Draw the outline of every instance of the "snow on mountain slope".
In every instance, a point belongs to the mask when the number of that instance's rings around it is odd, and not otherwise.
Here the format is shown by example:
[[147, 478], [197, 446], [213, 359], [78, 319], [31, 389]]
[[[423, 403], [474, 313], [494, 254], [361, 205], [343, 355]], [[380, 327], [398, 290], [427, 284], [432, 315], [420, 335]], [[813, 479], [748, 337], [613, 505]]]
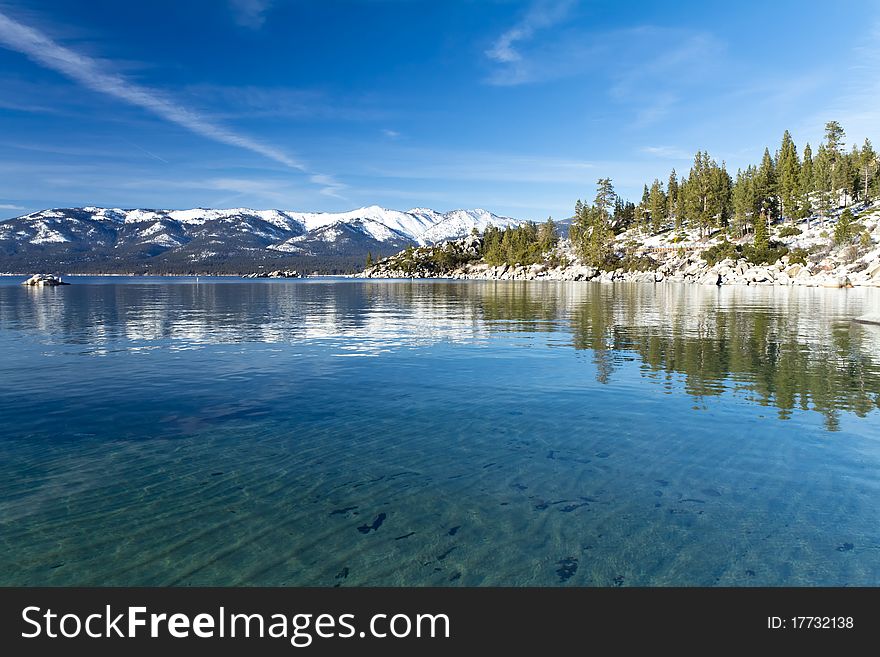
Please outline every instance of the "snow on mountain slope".
[[338, 222], [350, 223], [357, 220], [370, 221], [373, 225], [380, 224], [387, 228], [414, 239], [430, 227], [433, 223], [429, 217], [395, 210], [391, 210], [375, 206], [370, 206], [346, 212], [338, 213], [309, 213], [287, 212], [288, 216], [296, 219], [302, 223], [308, 232]]
[[255, 210], [246, 208], [177, 210], [104, 208], [94, 207], [48, 209], [0, 222], [0, 268], [4, 259], [11, 263], [53, 262], [73, 257], [78, 262], [100, 262], [111, 259], [116, 267], [125, 262], [137, 262], [160, 255], [167, 258], [171, 254], [187, 262], [197, 262], [209, 253], [212, 258], [277, 257], [286, 254], [317, 256], [364, 256], [368, 253], [389, 253], [413, 245], [424, 245], [465, 236], [475, 228], [482, 231], [489, 226], [503, 227], [519, 224], [519, 220], [499, 216], [484, 210], [458, 210], [442, 213], [426, 208], [414, 208], [408, 211], [391, 210], [374, 205], [340, 213], [321, 213], [278, 210]]
[[57, 220], [50, 220], [53, 226], [50, 226], [48, 221], [40, 221], [36, 224], [37, 234], [29, 240], [34, 244], [59, 243], [71, 241], [57, 230]]
[[339, 223], [362, 226], [371, 237], [379, 241], [406, 238], [422, 245], [461, 236], [476, 228], [481, 231], [491, 225], [503, 227], [522, 223], [518, 220], [496, 215], [485, 210], [459, 210], [443, 213], [424, 208], [414, 208], [408, 211], [389, 210], [375, 205], [350, 211], [337, 213], [316, 213], [274, 210], [254, 210], [245, 208], [169, 210], [102, 208], [94, 207], [44, 210], [7, 221], [30, 223], [35, 227], [43, 226], [41, 235], [34, 239], [61, 241], [57, 235], [47, 232], [45, 220], [61, 220], [69, 226], [84, 221], [98, 221], [116, 224], [156, 224], [162, 220], [170, 220], [184, 227], [198, 227], [214, 222], [239, 226], [259, 220], [281, 230], [299, 234]]
[[520, 221], [504, 217], [500, 217], [482, 209], [474, 210], [457, 210], [447, 213], [423, 233], [419, 237], [420, 244], [428, 244], [466, 235], [475, 228], [482, 233], [488, 226], [505, 227], [520, 224]]

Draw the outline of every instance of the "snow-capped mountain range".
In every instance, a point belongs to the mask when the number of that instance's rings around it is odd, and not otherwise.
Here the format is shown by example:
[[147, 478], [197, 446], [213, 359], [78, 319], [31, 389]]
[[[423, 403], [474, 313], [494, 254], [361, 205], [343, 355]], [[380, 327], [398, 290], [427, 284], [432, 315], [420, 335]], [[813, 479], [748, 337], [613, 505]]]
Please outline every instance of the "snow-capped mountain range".
[[505, 227], [522, 222], [483, 210], [455, 210], [444, 214], [424, 207], [401, 211], [372, 206], [341, 213], [315, 213], [278, 210], [226, 209], [161, 210], [88, 207], [44, 210], [0, 222], [0, 271], [27, 270], [37, 267], [73, 271], [149, 270], [164, 271], [204, 270], [208, 264], [214, 269], [241, 269], [250, 259], [256, 263], [281, 260], [302, 262], [305, 269], [318, 262], [333, 263], [332, 270], [341, 270], [370, 253], [388, 255], [410, 245], [426, 245], [467, 235], [473, 228], [482, 231], [489, 226]]

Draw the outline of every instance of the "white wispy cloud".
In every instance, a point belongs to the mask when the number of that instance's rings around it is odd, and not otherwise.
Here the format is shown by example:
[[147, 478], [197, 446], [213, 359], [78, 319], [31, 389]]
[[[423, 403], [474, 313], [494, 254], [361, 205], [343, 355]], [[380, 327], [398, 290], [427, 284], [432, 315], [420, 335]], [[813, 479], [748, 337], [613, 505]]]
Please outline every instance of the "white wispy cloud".
[[521, 52], [521, 45], [533, 39], [536, 33], [553, 26], [565, 19], [574, 3], [574, 0], [535, 0], [519, 21], [499, 36], [485, 52], [486, 57], [502, 67], [489, 78], [489, 83], [504, 86], [509, 86], [534, 81], [530, 63]]
[[390, 179], [414, 179], [445, 181], [486, 181], [508, 183], [578, 183], [596, 177], [597, 163], [581, 160], [505, 152], [467, 151], [459, 150], [415, 148], [401, 148], [385, 154], [380, 158], [362, 159], [364, 173]]
[[[612, 84], [608, 92], [611, 99], [632, 106], [635, 112], [633, 127], [642, 128], [652, 125], [672, 115], [683, 99], [699, 93], [699, 86], [719, 67], [726, 45], [709, 32], [652, 26], [641, 26], [617, 32], [612, 35], [612, 41], [617, 43], [616, 51], [623, 52], [618, 63], [611, 71]], [[640, 49], [627, 54], [621, 46], [627, 43], [640, 43]], [[650, 58], [645, 57], [645, 52], [651, 52]]]
[[499, 36], [484, 53], [492, 67], [485, 81], [493, 86], [515, 86], [588, 76], [602, 83], [610, 99], [638, 103], [641, 107], [636, 124], [647, 125], [667, 115], [682, 95], [677, 92], [687, 89], [716, 68], [725, 47], [711, 32], [647, 25], [602, 31], [597, 31], [577, 20], [573, 8], [575, 3], [565, 0], [542, 0], [533, 3], [519, 22]]
[[253, 29], [259, 29], [264, 25], [266, 18], [266, 14], [272, 4], [272, 0], [228, 0], [230, 6], [233, 12], [237, 23], [242, 26]]
[[646, 146], [641, 149], [642, 153], [653, 156], [666, 159], [675, 159], [688, 160], [693, 156], [682, 149], [669, 146]]
[[322, 90], [273, 86], [260, 87], [251, 85], [231, 86], [208, 84], [199, 84], [182, 87], [177, 97], [196, 107], [210, 107], [213, 117], [233, 120], [241, 118], [254, 119], [268, 118], [290, 120], [365, 121], [387, 120], [391, 112], [381, 106], [375, 96], [370, 93], [362, 94], [347, 90], [344, 97], [333, 96]]
[[16, 21], [0, 11], [0, 45], [19, 52], [41, 65], [64, 75], [85, 87], [143, 109], [170, 122], [208, 139], [255, 153], [288, 167], [310, 175], [310, 181], [323, 186], [322, 193], [336, 196], [344, 186], [328, 175], [312, 171], [304, 164], [278, 148], [261, 142], [248, 136], [239, 134], [201, 114], [182, 106], [158, 91], [135, 83], [116, 73], [108, 71], [102, 62], [78, 53], [55, 42], [40, 31]]
[[17, 205], [13, 204], [9, 204], [3, 203], [4, 204], [0, 204], [0, 210], [23, 210], [26, 209], [22, 206]]
[[52, 113], [57, 111], [47, 105], [24, 103], [6, 98], [0, 98], [0, 109], [24, 112], [29, 114], [36, 113]]
[[62, 74], [86, 87], [143, 109], [209, 139], [248, 150], [264, 156], [291, 168], [305, 170], [303, 165], [279, 149], [234, 132], [170, 100], [157, 91], [134, 83], [115, 73], [105, 71], [101, 62], [73, 51], [56, 43], [38, 30], [13, 20], [0, 11], [0, 44], [23, 54], [37, 63]]
[[320, 193], [327, 196], [344, 200], [346, 199], [341, 193], [348, 187], [331, 176], [324, 174], [314, 174], [310, 176], [310, 181], [321, 186]]
[[573, 4], [572, 0], [537, 0], [529, 8], [523, 17], [517, 23], [502, 34], [485, 53], [487, 57], [495, 61], [506, 64], [521, 61], [523, 57], [516, 47], [519, 42], [530, 40], [537, 31], [553, 26], [564, 19]]
[[390, 139], [396, 139], [400, 137], [401, 133], [397, 131], [390, 129], [383, 129], [382, 134], [386, 137]]

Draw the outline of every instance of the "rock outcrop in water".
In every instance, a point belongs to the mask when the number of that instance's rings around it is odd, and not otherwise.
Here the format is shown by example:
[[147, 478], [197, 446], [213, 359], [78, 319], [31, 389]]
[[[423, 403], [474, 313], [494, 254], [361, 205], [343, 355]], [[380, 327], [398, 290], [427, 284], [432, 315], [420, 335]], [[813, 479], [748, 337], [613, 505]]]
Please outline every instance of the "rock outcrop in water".
[[35, 274], [22, 283], [23, 285], [39, 287], [51, 287], [63, 285], [69, 285], [69, 283], [63, 281], [61, 277], [50, 274]]

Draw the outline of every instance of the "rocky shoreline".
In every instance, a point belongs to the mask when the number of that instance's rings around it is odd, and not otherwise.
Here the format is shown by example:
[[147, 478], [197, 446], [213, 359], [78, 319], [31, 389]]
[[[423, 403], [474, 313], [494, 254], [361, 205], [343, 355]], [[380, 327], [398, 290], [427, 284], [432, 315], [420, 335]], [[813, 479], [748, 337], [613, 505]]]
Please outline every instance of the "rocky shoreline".
[[[696, 251], [686, 255], [675, 255], [655, 262], [655, 267], [641, 271], [627, 271], [622, 268], [606, 271], [577, 262], [567, 245], [561, 245], [556, 265], [549, 262], [526, 265], [491, 265], [476, 259], [446, 270], [436, 271], [427, 266], [428, 258], [424, 257], [425, 267], [419, 267], [419, 248], [410, 255], [409, 268], [403, 269], [400, 255], [386, 258], [356, 275], [360, 278], [431, 278], [461, 280], [502, 280], [525, 281], [539, 280], [562, 281], [627, 282], [679, 282], [705, 285], [794, 286], [837, 288], [863, 286], [880, 287], [880, 253], [848, 264], [827, 260], [808, 264], [792, 263], [787, 255], [774, 264], [754, 265], [743, 259], [725, 259], [711, 266]], [[475, 256], [479, 253], [479, 237], [471, 236], [451, 243], [461, 252]]]
[[255, 272], [242, 275], [241, 278], [248, 279], [253, 279], [270, 278], [274, 279], [279, 278], [306, 278], [306, 275], [293, 270], [277, 270], [269, 272]]
[[484, 263], [468, 264], [447, 272], [416, 272], [412, 274], [397, 269], [378, 266], [357, 275], [362, 278], [436, 278], [462, 280], [530, 280], [620, 282], [680, 282], [707, 285], [799, 286], [840, 288], [860, 286], [880, 287], [880, 262], [876, 262], [864, 270], [856, 272], [845, 269], [812, 271], [809, 267], [781, 261], [772, 265], [754, 266], [743, 260], [725, 260], [711, 267], [696, 256], [664, 263], [655, 270], [641, 271], [627, 271], [620, 269], [605, 271], [589, 266], [576, 264], [565, 267], [550, 267], [545, 264], [492, 266]]

